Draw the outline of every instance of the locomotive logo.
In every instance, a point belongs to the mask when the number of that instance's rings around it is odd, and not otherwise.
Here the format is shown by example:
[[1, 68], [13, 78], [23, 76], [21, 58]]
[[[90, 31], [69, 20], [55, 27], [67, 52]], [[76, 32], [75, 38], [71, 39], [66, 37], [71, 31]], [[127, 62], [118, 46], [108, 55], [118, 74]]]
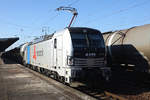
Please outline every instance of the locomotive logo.
[[96, 53], [85, 53], [85, 56], [88, 57], [88, 56], [91, 57], [89, 56], [94, 57], [96, 56]]
[[36, 46], [34, 44], [34, 52], [33, 59], [37, 60], [36, 59]]

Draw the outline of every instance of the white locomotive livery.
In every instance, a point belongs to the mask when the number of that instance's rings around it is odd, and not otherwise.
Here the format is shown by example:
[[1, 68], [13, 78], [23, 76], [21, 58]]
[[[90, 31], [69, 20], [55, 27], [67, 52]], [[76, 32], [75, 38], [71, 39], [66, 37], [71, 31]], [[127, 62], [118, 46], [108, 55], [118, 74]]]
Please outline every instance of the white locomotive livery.
[[91, 73], [93, 74], [97, 73], [105, 78], [109, 79], [109, 73], [107, 73], [111, 70], [109, 68], [105, 66], [105, 46], [103, 38], [101, 33], [97, 30], [89, 28], [73, 27], [69, 27], [71, 28], [66, 28], [60, 31], [55, 32], [55, 33], [41, 41], [35, 42], [31, 42], [23, 45], [21, 51], [22, 49], [21, 53], [23, 58], [24, 65], [25, 64], [29, 66], [32, 66], [32, 68], [46, 74], [51, 75], [55, 78], [60, 80], [61, 81], [66, 83], [70, 83], [78, 79], [83, 78], [88, 76], [85, 76]]

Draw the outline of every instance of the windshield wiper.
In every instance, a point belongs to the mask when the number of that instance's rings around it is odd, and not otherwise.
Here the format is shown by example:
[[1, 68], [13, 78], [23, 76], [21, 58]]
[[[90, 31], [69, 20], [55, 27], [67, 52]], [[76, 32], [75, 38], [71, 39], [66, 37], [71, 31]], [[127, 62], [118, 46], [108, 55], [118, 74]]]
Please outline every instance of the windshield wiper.
[[87, 34], [86, 34], [85, 38], [86, 36], [87, 47], [89, 48], [90, 47], [89, 38]]

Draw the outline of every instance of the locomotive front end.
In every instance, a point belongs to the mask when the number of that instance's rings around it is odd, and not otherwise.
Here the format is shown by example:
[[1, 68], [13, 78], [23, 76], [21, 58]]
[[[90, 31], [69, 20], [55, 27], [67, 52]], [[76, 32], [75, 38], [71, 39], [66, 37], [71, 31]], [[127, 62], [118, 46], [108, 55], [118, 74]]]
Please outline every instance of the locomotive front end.
[[84, 79], [88, 80], [89, 78], [92, 79], [102, 79], [109, 80], [110, 74], [110, 68], [106, 67], [105, 54], [105, 46], [104, 41], [102, 35], [98, 30], [86, 28], [71, 28], [69, 29], [72, 41], [72, 48], [73, 48], [72, 52], [72, 56], [68, 56], [67, 59], [67, 63], [71, 68], [71, 80], [80, 80]]

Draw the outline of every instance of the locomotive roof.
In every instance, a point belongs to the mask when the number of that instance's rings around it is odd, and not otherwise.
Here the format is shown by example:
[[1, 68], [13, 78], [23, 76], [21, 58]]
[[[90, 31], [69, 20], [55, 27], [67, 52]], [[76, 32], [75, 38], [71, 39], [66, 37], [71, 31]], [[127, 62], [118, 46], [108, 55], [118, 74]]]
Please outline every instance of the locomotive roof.
[[67, 28], [57, 31], [56, 30], [53, 34], [41, 36], [40, 38], [34, 39], [35, 40], [29, 43], [30, 44], [35, 44], [39, 42], [47, 40], [52, 38], [55, 33], [57, 34], [58, 33], [66, 29], [70, 30], [68, 31], [70, 32], [74, 32], [78, 33], [83, 31], [84, 32], [85, 31], [89, 33], [93, 32], [94, 30], [95, 33], [99, 33], [100, 31], [92, 28], [82, 27], [65, 27]]
[[52, 38], [54, 34], [48, 34], [50, 35], [45, 35], [35, 39], [31, 42], [28, 44], [35, 44], [40, 42], [43, 41], [47, 40]]
[[85, 30], [90, 33], [91, 32], [95, 31], [96, 32], [101, 32], [99, 30], [91, 28], [85, 27], [70, 27], [67, 29], [71, 32], [81, 32]]

